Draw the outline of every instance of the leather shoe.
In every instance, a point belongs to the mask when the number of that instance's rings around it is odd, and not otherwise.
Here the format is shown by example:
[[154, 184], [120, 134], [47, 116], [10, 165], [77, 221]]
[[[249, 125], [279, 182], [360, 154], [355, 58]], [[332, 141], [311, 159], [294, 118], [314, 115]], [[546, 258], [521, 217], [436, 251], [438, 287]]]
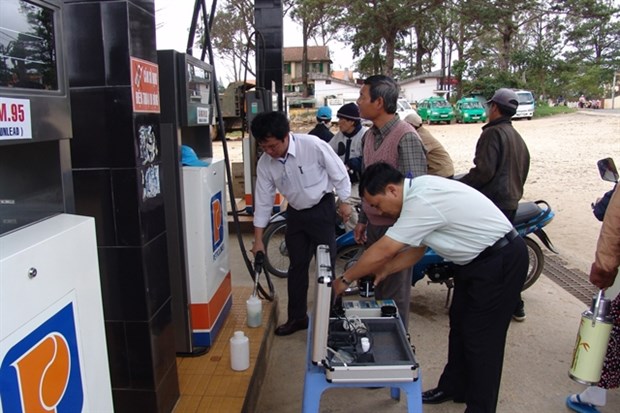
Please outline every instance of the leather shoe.
[[453, 399], [452, 395], [447, 393], [439, 388], [435, 388], [422, 392], [422, 403], [429, 404], [439, 404]]
[[286, 323], [279, 326], [275, 329], [275, 335], [280, 336], [286, 336], [294, 333], [300, 330], [304, 330], [308, 328], [308, 323], [309, 321], [307, 315], [305, 318], [301, 319], [292, 320], [288, 320]]

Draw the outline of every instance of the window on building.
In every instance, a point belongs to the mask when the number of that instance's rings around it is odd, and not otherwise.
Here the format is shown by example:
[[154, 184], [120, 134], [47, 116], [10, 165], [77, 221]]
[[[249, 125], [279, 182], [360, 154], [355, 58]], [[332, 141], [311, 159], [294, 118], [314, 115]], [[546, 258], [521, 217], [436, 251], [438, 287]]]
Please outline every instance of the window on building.
[[425, 79], [421, 79], [420, 82], [420, 84], [425, 84]]

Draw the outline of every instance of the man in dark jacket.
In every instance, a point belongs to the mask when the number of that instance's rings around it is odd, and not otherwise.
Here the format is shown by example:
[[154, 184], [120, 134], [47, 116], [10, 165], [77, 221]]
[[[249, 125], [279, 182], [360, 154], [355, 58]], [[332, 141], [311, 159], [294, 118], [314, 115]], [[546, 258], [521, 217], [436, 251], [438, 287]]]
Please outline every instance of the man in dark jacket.
[[[512, 125], [511, 118], [516, 112], [518, 105], [518, 97], [512, 89], [502, 88], [497, 90], [491, 99], [487, 102], [489, 106], [489, 121], [484, 127], [476, 146], [474, 162], [475, 166], [464, 176], [459, 180], [477, 189], [489, 198], [506, 216], [513, 223], [519, 201], [522, 197], [524, 184], [528, 174], [530, 162], [530, 157], [528, 149], [523, 139]], [[516, 321], [523, 321], [525, 317], [523, 300], [521, 298], [513, 316]]]

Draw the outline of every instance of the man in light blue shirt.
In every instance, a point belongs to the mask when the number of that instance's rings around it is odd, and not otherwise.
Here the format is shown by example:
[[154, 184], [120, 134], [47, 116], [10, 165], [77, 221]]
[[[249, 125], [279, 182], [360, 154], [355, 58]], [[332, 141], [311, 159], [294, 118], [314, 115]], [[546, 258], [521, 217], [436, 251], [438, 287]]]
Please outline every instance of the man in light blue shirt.
[[391, 273], [414, 265], [424, 254], [426, 247], [430, 247], [443, 258], [454, 263], [454, 293], [451, 304], [448, 360], [437, 386], [422, 393], [422, 403], [437, 404], [450, 400], [467, 403], [466, 412], [495, 412], [499, 393], [507, 330], [527, 273], [528, 255], [525, 243], [502, 212], [482, 193], [458, 181], [428, 175], [406, 180], [400, 171], [385, 163], [375, 163], [366, 169], [360, 182], [360, 192], [366, 202], [386, 216], [398, 218], [391, 228], [361, 256], [358, 262], [333, 283], [334, 293], [341, 294], [349, 283], [368, 274], [375, 274], [375, 283], [383, 282]]

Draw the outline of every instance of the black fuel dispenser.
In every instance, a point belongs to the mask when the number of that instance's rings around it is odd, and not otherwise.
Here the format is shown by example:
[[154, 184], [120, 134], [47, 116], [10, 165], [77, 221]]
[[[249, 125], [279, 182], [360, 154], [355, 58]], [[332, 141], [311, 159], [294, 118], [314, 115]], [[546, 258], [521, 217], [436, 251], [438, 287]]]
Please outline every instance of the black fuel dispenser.
[[163, 167], [163, 177], [162, 182], [165, 207], [169, 266], [172, 295], [172, 312], [175, 329], [175, 346], [178, 355], [199, 355], [209, 350], [207, 345], [197, 344], [192, 329], [189, 265], [187, 261], [188, 251], [185, 234], [186, 225], [195, 225], [185, 221], [183, 174], [181, 160], [181, 145], [191, 146], [199, 159], [212, 158], [212, 137], [214, 132], [213, 79], [213, 70], [211, 65], [187, 54], [172, 50], [158, 50], [158, 59], [160, 82], [161, 110], [161, 151]]
[[60, 44], [62, 37], [61, 2], [55, 0], [22, 2], [17, 0], [2, 0], [2, 30], [4, 34], [0, 39], [0, 125], [0, 235], [62, 212], [74, 212], [74, 201], [70, 158], [71, 116], [67, 76], [65, 69], [63, 49]]

